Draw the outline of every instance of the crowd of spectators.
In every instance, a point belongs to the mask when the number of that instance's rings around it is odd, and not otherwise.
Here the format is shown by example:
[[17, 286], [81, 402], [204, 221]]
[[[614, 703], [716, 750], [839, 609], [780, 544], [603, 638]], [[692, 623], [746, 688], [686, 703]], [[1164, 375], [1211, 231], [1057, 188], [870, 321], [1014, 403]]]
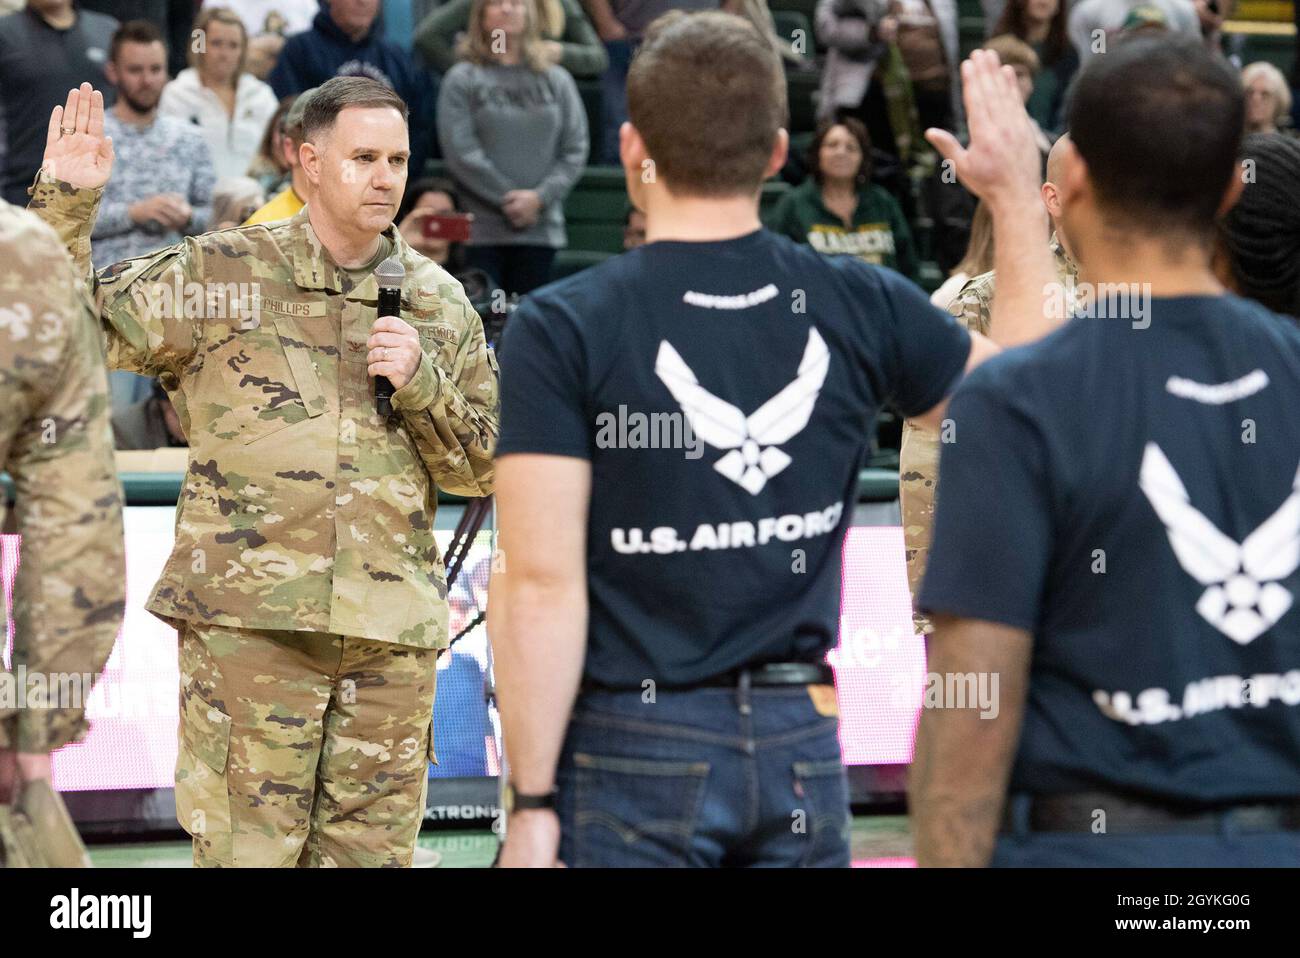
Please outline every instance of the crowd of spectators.
[[[85, 80], [103, 91], [119, 166], [104, 196], [92, 241], [96, 266], [150, 253], [201, 231], [289, 218], [310, 201], [310, 186], [298, 162], [303, 110], [313, 88], [336, 75], [368, 75], [395, 89], [411, 108], [411, 176], [398, 224], [407, 241], [483, 292], [525, 295], [551, 278], [557, 251], [568, 245], [564, 202], [590, 163], [618, 163], [620, 125], [626, 116], [624, 79], [647, 24], [670, 9], [724, 8], [753, 22], [781, 55], [791, 75], [816, 71], [815, 128], [799, 143], [782, 175], [793, 187], [764, 215], [767, 226], [827, 254], [857, 256], [939, 289], [936, 301], [949, 299], [991, 262], [992, 234], [972, 198], [941, 171], [920, 132], [929, 127], [963, 131], [957, 0], [817, 0], [809, 36], [781, 34], [766, 0], [127, 0], [0, 0], [0, 189], [7, 201], [23, 206], [40, 161], [50, 107]], [[988, 0], [983, 4], [985, 43], [1017, 71], [1044, 158], [1063, 132], [1065, 94], [1079, 65], [1127, 33], [1170, 31], [1193, 35], [1241, 69], [1250, 147], [1280, 162], [1294, 162], [1292, 85], [1271, 62], [1239, 63], [1240, 45], [1224, 31], [1232, 0]], [[1296, 244], [1261, 241], [1258, 224], [1295, 231], [1295, 202], [1281, 209], [1277, 183], [1252, 188], [1224, 225], [1223, 268], [1240, 289], [1294, 312]], [[423, 231], [429, 217], [453, 213], [473, 223], [468, 237], [448, 242]], [[120, 410], [152, 399], [151, 384], [118, 374], [113, 400]], [[931, 232], [925, 250], [940, 271], [923, 276], [916, 224], [923, 218]], [[644, 221], [629, 208], [625, 246], [644, 242]], [[424, 177], [429, 159], [441, 160], [445, 179]]]

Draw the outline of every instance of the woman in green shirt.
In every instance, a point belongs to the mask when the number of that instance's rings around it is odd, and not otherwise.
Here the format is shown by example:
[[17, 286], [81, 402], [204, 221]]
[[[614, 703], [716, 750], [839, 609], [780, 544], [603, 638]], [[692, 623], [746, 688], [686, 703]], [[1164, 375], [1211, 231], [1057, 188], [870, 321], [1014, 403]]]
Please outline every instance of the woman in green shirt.
[[767, 220], [767, 227], [827, 254], [853, 254], [868, 262], [892, 268], [916, 281], [917, 263], [910, 230], [897, 201], [883, 188], [870, 182], [870, 143], [866, 129], [858, 119], [847, 117], [840, 119], [828, 118], [819, 124], [807, 159], [811, 176], [780, 199]]

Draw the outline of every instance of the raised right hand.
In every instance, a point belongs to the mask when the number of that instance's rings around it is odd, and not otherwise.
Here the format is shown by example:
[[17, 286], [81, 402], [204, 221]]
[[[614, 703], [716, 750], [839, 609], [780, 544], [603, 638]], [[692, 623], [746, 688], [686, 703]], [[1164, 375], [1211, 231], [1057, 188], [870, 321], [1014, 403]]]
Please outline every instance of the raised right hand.
[[1014, 71], [1010, 67], [1001, 65], [995, 52], [977, 48], [961, 66], [962, 87], [970, 138], [964, 149], [951, 132], [940, 129], [926, 130], [926, 138], [952, 168], [958, 179], [996, 213], [1003, 207], [1030, 207], [1036, 210], [1040, 205], [1041, 157]]
[[82, 83], [80, 89], [70, 90], [65, 106], [56, 106], [52, 112], [47, 132], [47, 140], [42, 167], [50, 176], [79, 188], [100, 188], [110, 177], [114, 156], [111, 138], [104, 135], [104, 111], [103, 96], [88, 83]]

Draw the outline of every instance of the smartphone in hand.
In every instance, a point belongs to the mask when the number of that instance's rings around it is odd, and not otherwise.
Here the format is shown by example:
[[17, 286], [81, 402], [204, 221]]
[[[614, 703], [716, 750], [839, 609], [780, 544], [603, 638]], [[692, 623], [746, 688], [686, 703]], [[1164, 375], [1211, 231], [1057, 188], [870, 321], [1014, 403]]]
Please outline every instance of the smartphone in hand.
[[466, 242], [470, 239], [471, 225], [473, 218], [472, 214], [461, 213], [431, 215], [424, 218], [422, 229], [424, 237], [451, 242]]

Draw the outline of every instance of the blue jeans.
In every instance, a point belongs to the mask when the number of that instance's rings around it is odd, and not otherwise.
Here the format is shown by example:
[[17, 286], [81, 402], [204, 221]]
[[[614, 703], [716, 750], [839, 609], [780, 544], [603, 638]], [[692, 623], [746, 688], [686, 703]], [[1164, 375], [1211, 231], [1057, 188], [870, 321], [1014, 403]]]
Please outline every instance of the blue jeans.
[[1243, 831], [1236, 827], [1232, 813], [1224, 814], [1220, 832], [1203, 834], [1175, 833], [1121, 833], [1111, 834], [1030, 832], [1027, 827], [1028, 796], [1010, 795], [1013, 831], [998, 836], [991, 865], [997, 867], [1165, 867], [1183, 868], [1285, 866], [1300, 867], [1300, 831]]
[[593, 148], [593, 161], [611, 165], [619, 165], [619, 127], [628, 117], [626, 89], [627, 77], [633, 55], [640, 42], [639, 40], [621, 39], [604, 43], [608, 57], [608, 65], [601, 78], [601, 100], [602, 126], [598, 149]]
[[583, 692], [576, 703], [558, 768], [558, 807], [562, 830], [560, 860], [577, 867], [791, 866], [846, 867], [849, 863], [850, 818], [847, 779], [841, 760], [836, 718], [818, 714], [806, 685], [746, 689], [720, 688], [658, 692], [654, 702], [644, 702], [640, 691]]

